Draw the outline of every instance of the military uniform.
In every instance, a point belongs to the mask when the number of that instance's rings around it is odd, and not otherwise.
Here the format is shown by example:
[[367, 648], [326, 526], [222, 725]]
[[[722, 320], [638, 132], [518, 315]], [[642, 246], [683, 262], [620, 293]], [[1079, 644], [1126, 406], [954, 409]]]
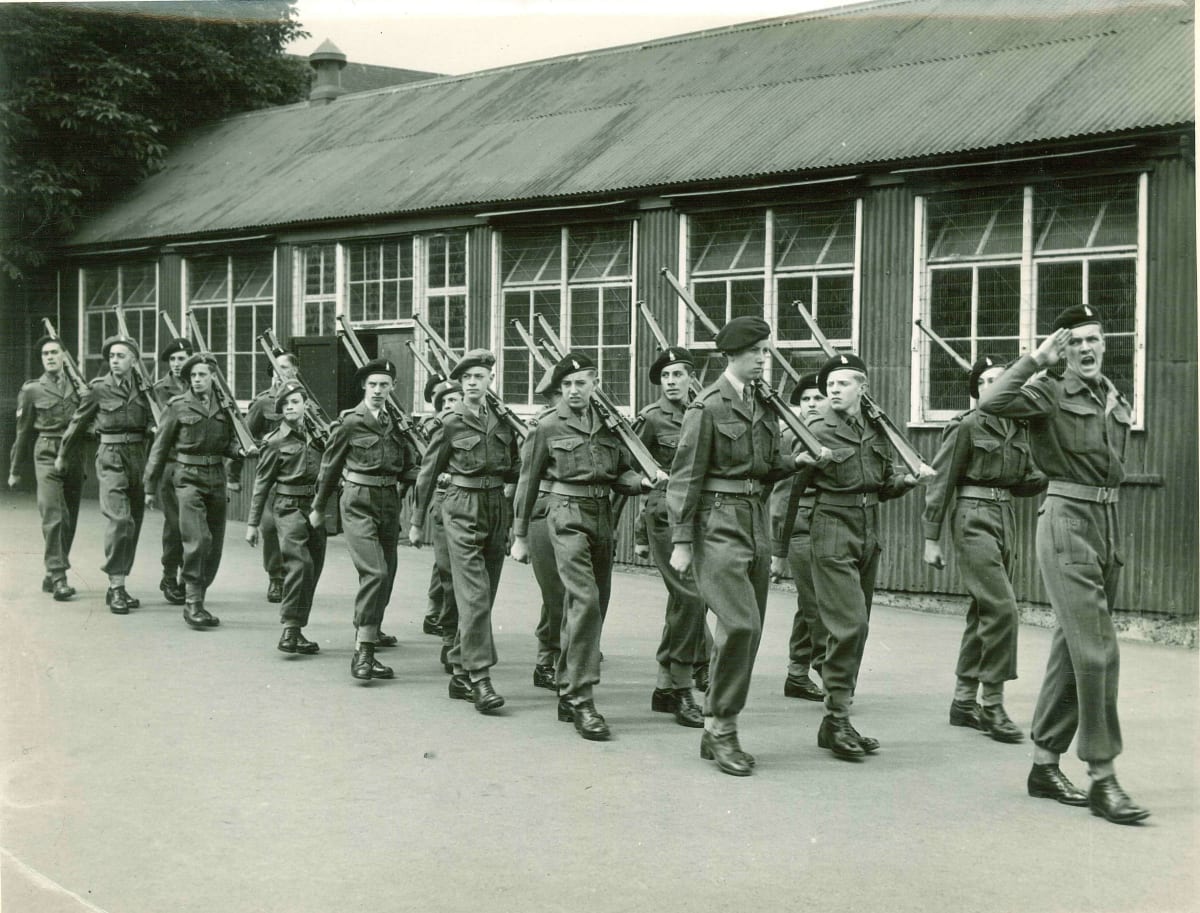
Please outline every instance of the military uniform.
[[[173, 455], [168, 454], [156, 495], [163, 515], [162, 546], [162, 582], [160, 586], [169, 599], [173, 597], [180, 567], [182, 563], [182, 542], [179, 523], [179, 507], [174, 485], [174, 468]], [[169, 372], [155, 383], [153, 391], [158, 404], [165, 410], [171, 399], [188, 392], [188, 385]], [[166, 594], [168, 589], [172, 590], [172, 594]], [[173, 586], [167, 587], [168, 582]]]
[[[443, 665], [448, 667], [449, 652], [453, 645], [457, 633], [458, 621], [458, 609], [453, 590], [452, 573], [441, 510], [448, 482], [445, 478], [439, 477], [429, 506], [428, 515], [431, 542], [434, 554], [434, 560], [427, 594], [428, 598], [427, 609], [423, 622], [423, 633], [435, 634], [441, 638], [443, 646]], [[441, 425], [441, 419], [435, 415], [424, 418], [421, 425], [422, 433], [429, 440]], [[427, 401], [432, 402], [434, 382], [427, 385]], [[443, 381], [442, 375], [432, 375], [431, 380]], [[415, 492], [413, 488], [413, 510], [416, 517]]]
[[[260, 526], [263, 566], [269, 578], [270, 599], [277, 595], [286, 574], [279, 535], [276, 525], [273, 499], [268, 497], [265, 503]], [[273, 383], [270, 388], [254, 398], [248, 407], [246, 420], [247, 428], [256, 441], [263, 441], [266, 436], [280, 427], [282, 416], [275, 403], [280, 389]]]
[[56, 378], [46, 373], [22, 386], [18, 396], [16, 433], [10, 454], [10, 473], [14, 474], [27, 453], [32, 449], [38, 506], [44, 543], [44, 566], [49, 588], [44, 581], [43, 589], [53, 590], [56, 583], [63, 581], [65, 585], [59, 587], [60, 598], [68, 598], [65, 586], [66, 573], [70, 566], [69, 555], [76, 529], [83, 479], [82, 461], [77, 455], [67, 461], [65, 472], [55, 471], [54, 462], [59, 453], [65, 431], [81, 400], [64, 373], [60, 371]]
[[[565, 593], [558, 569], [547, 521], [552, 495], [539, 491], [530, 515], [527, 528], [531, 564], [541, 595], [539, 618], [535, 631], [537, 646], [534, 685], [557, 691], [556, 672], [561, 656], [561, 634]], [[528, 449], [533, 429], [547, 416], [555, 411], [551, 406], [529, 422], [531, 436], [523, 445], [521, 457], [523, 464], [528, 458]]]

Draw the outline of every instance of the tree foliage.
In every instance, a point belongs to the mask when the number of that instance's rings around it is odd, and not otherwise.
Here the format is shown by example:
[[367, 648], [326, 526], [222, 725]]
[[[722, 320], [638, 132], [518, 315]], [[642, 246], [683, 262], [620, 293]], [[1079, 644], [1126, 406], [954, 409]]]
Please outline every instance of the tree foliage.
[[301, 100], [309, 88], [305, 62], [284, 56], [283, 49], [293, 38], [305, 36], [288, 0], [254, 0], [250, 2], [149, 3], [0, 4], [0, 268], [15, 279], [44, 260], [46, 251], [67, 236], [82, 220], [158, 168], [170, 146], [186, 132], [233, 113]]

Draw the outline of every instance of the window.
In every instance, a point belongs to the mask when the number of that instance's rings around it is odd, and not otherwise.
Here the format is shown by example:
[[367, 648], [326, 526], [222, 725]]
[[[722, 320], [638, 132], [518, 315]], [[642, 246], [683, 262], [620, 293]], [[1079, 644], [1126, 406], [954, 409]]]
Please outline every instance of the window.
[[461, 352], [466, 348], [467, 323], [467, 237], [465, 232], [431, 234], [423, 237], [426, 266], [425, 273], [425, 303], [423, 315], [432, 328], [443, 337], [451, 347]]
[[[718, 327], [738, 316], [762, 316], [775, 330], [775, 343], [793, 365], [802, 370], [813, 369], [825, 359], [806, 324], [791, 303], [801, 301], [817, 321], [825, 335], [839, 348], [856, 349], [857, 301], [856, 265], [858, 260], [860, 207], [853, 199], [809, 205], [696, 214], [689, 217], [686, 225], [688, 278], [697, 303]], [[698, 368], [703, 371], [709, 358], [708, 375], [715, 377], [724, 361], [714, 356], [712, 336], [688, 313], [685, 323], [685, 337], [696, 351]]]
[[411, 319], [414, 299], [414, 237], [405, 237], [352, 243], [345, 246], [348, 308], [349, 317], [353, 324], [394, 322]]
[[[930, 195], [918, 201], [918, 234], [923, 240], [915, 307], [918, 316], [969, 363], [986, 354], [1010, 360], [1033, 349], [1049, 333], [1055, 316], [1069, 305], [1088, 303], [1098, 308], [1105, 319], [1107, 347], [1103, 371], [1134, 404], [1135, 418], [1140, 412], [1136, 379], [1141, 371], [1138, 322], [1142, 250], [1138, 242], [1144, 179], [1131, 176]], [[944, 421], [970, 406], [963, 370], [942, 349], [922, 336], [914, 369], [914, 414], [924, 421]]]
[[187, 308], [195, 317], [198, 325], [237, 399], [243, 401], [251, 399], [270, 384], [270, 367], [257, 341], [258, 334], [274, 326], [274, 256], [271, 251], [227, 256], [193, 258], [187, 261]]
[[137, 341], [149, 374], [154, 375], [158, 347], [157, 270], [155, 262], [146, 262], [80, 269], [81, 298], [84, 312], [83, 370], [88, 379], [108, 371], [99, 354], [105, 338], [118, 334], [118, 322], [113, 308], [118, 302], [123, 306], [130, 334]]
[[512, 403], [532, 405], [534, 388], [542, 375], [511, 323], [517, 319], [538, 338], [542, 336], [534, 315], [542, 315], [568, 346], [593, 358], [598, 366], [602, 386], [615, 403], [627, 407], [631, 401], [633, 229], [631, 222], [505, 231], [502, 237], [500, 262], [503, 357], [502, 377], [504, 398]]
[[331, 243], [306, 246], [301, 253], [301, 282], [302, 296], [301, 311], [303, 323], [302, 336], [329, 336], [336, 332], [335, 322], [337, 291], [336, 258], [336, 245]]

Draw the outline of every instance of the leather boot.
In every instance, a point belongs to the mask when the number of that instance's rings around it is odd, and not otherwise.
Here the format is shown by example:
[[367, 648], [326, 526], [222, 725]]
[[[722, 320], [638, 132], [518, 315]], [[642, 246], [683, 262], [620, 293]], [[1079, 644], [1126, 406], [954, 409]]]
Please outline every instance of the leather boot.
[[351, 664], [351, 673], [354, 678], [361, 681], [368, 682], [373, 678], [373, 668], [376, 664], [374, 657], [374, 643], [365, 642], [357, 645]]
[[318, 653], [320, 649], [318, 643], [307, 639], [304, 635], [301, 629], [293, 628], [295, 632], [296, 653], [304, 655], [314, 655]]
[[1114, 774], [1092, 782], [1088, 797], [1088, 805], [1093, 815], [1100, 816], [1113, 823], [1129, 825], [1140, 822], [1151, 814], [1148, 810], [1136, 804], [1125, 792], [1117, 781]]
[[502, 707], [506, 700], [496, 692], [489, 678], [485, 678], [471, 683], [472, 697], [476, 710], [482, 713], [489, 713]]
[[204, 629], [219, 626], [219, 620], [206, 610], [202, 601], [190, 601], [185, 604], [182, 615], [186, 623], [194, 629]]
[[128, 614], [131, 608], [129, 598], [123, 587], [110, 587], [106, 593], [106, 603], [113, 614], [120, 615], [124, 615]]
[[982, 705], [978, 714], [980, 725], [980, 729], [994, 740], [1005, 743], [1017, 743], [1022, 742], [1024, 737], [1022, 731], [1008, 716], [1003, 705]]
[[52, 577], [48, 575], [45, 575], [42, 580], [41, 586], [42, 592], [48, 594], [53, 592], [53, 586], [54, 582]]
[[266, 596], [267, 602], [276, 604], [282, 602], [283, 594], [283, 580], [276, 578], [270, 578]]
[[573, 720], [576, 730], [584, 739], [596, 741], [608, 740], [612, 734], [603, 716], [595, 709], [593, 701], [588, 700], [571, 705]]
[[298, 651], [298, 639], [299, 629], [290, 626], [283, 629], [277, 648], [281, 652], [295, 655]]
[[703, 713], [696, 703], [691, 688], [681, 688], [674, 691], [675, 699], [674, 714], [676, 722], [682, 726], [690, 728], [702, 728], [704, 724], [704, 717]]
[[846, 724], [850, 733], [857, 739], [865, 754], [869, 754], [873, 753], [879, 749], [881, 743], [876, 739], [861, 735], [847, 718]]
[[817, 741], [818, 747], [832, 751], [834, 755], [842, 759], [859, 760], [866, 754], [859, 738], [849, 723], [848, 718], [841, 718], [826, 714], [819, 728]]
[[984, 729], [979, 718], [981, 708], [978, 702], [954, 699], [949, 712], [949, 722], [951, 726], [970, 728], [978, 730]]
[[1088, 805], [1088, 796], [1073, 784], [1062, 772], [1058, 764], [1040, 764], [1034, 763], [1027, 780], [1027, 791], [1031, 797], [1053, 799], [1062, 804], [1079, 807]]
[[557, 719], [561, 722], [573, 723], [574, 717], [571, 703], [566, 698], [560, 697], [557, 702]]
[[533, 686], [557, 692], [557, 682], [554, 667], [549, 665], [535, 665], [533, 673]]
[[465, 675], [452, 675], [448, 684], [448, 695], [451, 699], [455, 699], [473, 701], [474, 697], [472, 691], [471, 684], [468, 677]]
[[61, 602], [71, 600], [76, 594], [76, 590], [69, 585], [65, 577], [61, 577], [53, 582], [53, 600]]
[[695, 690], [701, 693], [707, 693], [710, 679], [709, 672], [709, 667], [707, 663], [700, 663], [695, 665], [694, 670], [694, 684]]
[[186, 601], [186, 591], [182, 584], [172, 577], [164, 576], [160, 581], [159, 587], [165, 598], [168, 603], [174, 605], [183, 605]]
[[399, 640], [396, 636], [384, 633], [381, 629], [375, 643], [376, 648], [389, 648], [397, 646]]
[[706, 731], [702, 735], [700, 749], [700, 757], [705, 760], [714, 760], [722, 772], [735, 776], [744, 777], [752, 775], [752, 768], [745, 755], [738, 745], [735, 731], [719, 735]]

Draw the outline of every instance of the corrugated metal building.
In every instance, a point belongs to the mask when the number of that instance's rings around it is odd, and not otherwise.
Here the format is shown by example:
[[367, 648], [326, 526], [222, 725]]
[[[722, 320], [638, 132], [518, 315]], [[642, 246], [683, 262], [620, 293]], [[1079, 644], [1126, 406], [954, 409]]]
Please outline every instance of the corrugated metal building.
[[[333, 316], [345, 312], [371, 346], [402, 363], [404, 393], [416, 402], [421, 378], [406, 349], [415, 308], [457, 345], [488, 346], [501, 356], [500, 392], [515, 409], [533, 411], [532, 366], [508, 324], [540, 312], [601, 364], [604, 383], [619, 402], [636, 409], [653, 395], [644, 377], [655, 347], [633, 304], [644, 299], [668, 331], [699, 351], [711, 347], [659, 274], [667, 266], [684, 280], [715, 321], [756, 312], [776, 326], [779, 345], [796, 365], [821, 359], [790, 302], [803, 299], [836, 343], [864, 354], [878, 399], [930, 457], [945, 419], [969, 405], [961, 375], [912, 325], [920, 317], [968, 357], [1028, 351], [1062, 306], [1088, 300], [1110, 317], [1106, 370], [1135, 402], [1136, 422], [1123, 507], [1128, 561], [1119, 605], [1130, 611], [1193, 616], [1197, 613], [1197, 411], [1193, 4], [1182, 0], [1001, 0], [881, 0], [877, 2], [340, 97], [327, 106], [298, 105], [238, 116], [200, 132], [170, 156], [164, 169], [81, 230], [17, 323], [18, 339], [33, 340], [41, 310], [55, 310], [94, 374], [114, 300], [131, 310], [146, 350], [157, 348], [163, 329], [157, 313], [197, 313], [241, 398], [268, 382], [253, 338], [268, 325], [290, 339], [331, 405], [340, 398]], [[920, 497], [885, 506], [886, 544], [879, 586], [907, 592], [956, 592], [956, 574], [929, 572], [921, 562]], [[1033, 503], [1022, 511], [1027, 557], [1018, 572], [1018, 597], [1045, 601], [1032, 557]]]

